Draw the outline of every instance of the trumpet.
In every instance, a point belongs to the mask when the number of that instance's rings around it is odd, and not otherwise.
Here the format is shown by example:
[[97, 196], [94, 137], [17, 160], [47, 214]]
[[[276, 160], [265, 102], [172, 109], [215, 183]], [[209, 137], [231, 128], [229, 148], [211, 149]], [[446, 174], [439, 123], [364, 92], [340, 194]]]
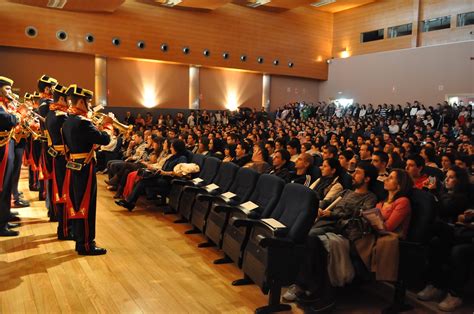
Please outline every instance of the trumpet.
[[91, 116], [91, 120], [94, 125], [99, 126], [105, 124], [106, 122], [110, 122], [113, 126], [114, 128], [118, 129], [120, 133], [125, 133], [132, 130], [134, 126], [130, 125], [126, 125], [120, 122], [113, 116], [100, 112], [97, 110], [98, 111], [93, 111]]

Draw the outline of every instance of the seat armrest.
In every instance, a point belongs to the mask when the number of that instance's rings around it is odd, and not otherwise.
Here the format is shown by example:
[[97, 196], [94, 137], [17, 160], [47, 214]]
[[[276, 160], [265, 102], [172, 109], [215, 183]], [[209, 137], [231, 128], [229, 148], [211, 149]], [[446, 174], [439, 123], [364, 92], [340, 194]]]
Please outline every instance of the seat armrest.
[[256, 220], [255, 225], [258, 225], [263, 227], [271, 231], [274, 236], [280, 238], [284, 237], [288, 234], [289, 230], [289, 227], [275, 228], [266, 223], [261, 220]]
[[173, 184], [185, 186], [188, 185], [193, 185], [191, 184], [193, 183], [188, 180], [178, 179], [174, 179], [170, 182]]
[[[218, 205], [214, 207], [214, 211], [218, 213], [223, 212], [229, 212], [237, 208], [227, 205]], [[219, 199], [217, 196], [216, 199]]]
[[249, 227], [254, 225], [258, 220], [248, 219], [243, 219], [232, 217], [231, 216], [229, 223], [230, 224], [236, 227]]
[[277, 248], [291, 248], [295, 246], [295, 244], [291, 239], [284, 237], [266, 237], [262, 235], [258, 235], [257, 238], [259, 241], [259, 245], [264, 248], [270, 247]]
[[203, 192], [207, 192], [202, 187], [191, 185], [193, 186], [185, 186], [184, 190], [187, 191], [193, 191], [197, 193]]
[[202, 193], [197, 195], [197, 200], [202, 201], [214, 201], [219, 198], [209, 193]]

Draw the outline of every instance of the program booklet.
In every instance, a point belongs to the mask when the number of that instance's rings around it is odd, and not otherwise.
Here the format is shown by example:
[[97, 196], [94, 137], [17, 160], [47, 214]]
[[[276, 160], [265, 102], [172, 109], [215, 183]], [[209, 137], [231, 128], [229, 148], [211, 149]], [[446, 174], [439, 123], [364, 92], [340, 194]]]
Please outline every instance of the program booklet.
[[382, 215], [379, 209], [377, 208], [374, 208], [362, 211], [362, 215], [366, 218], [374, 229], [376, 231], [379, 233], [385, 233], [387, 232], [384, 225], [384, 220]]

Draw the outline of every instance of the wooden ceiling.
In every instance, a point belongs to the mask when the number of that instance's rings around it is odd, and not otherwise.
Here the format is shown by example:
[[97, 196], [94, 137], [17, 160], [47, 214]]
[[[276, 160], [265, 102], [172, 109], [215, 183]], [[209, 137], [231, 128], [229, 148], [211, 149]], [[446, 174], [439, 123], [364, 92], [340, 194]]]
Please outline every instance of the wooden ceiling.
[[[161, 7], [166, 0], [7, 0], [16, 3], [41, 7], [47, 7], [56, 4], [65, 4], [62, 8], [64, 10], [84, 12], [113, 12], [122, 5], [125, 1], [129, 2], [133, 1], [146, 3], [152, 5]], [[258, 0], [183, 0], [171, 9], [178, 9], [206, 11], [215, 10], [230, 3], [246, 6]], [[309, 6], [313, 3], [319, 2], [317, 0], [273, 0], [263, 5], [254, 8], [248, 7], [251, 9], [263, 10], [277, 12], [286, 11], [305, 6]], [[312, 7], [316, 10], [334, 13], [350, 9], [377, 1], [378, 0], [336, 0], [336, 2], [318, 7]]]
[[58, 5], [65, 4], [62, 8], [63, 10], [83, 12], [113, 12], [121, 5], [126, 1], [124, 0], [7, 0], [10, 2], [27, 5], [41, 7], [48, 7], [55, 8], [50, 5]]

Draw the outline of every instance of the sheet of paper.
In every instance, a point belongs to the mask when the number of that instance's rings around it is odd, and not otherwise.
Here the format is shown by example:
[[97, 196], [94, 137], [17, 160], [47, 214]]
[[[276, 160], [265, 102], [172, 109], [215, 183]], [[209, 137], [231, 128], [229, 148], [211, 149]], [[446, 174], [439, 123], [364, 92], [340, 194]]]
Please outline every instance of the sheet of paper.
[[212, 184], [208, 184], [210, 185], [205, 186], [206, 190], [211, 191], [215, 190], [219, 188], [219, 186], [213, 183]]
[[204, 181], [202, 180], [204, 179], [199, 178], [195, 178], [191, 181], [196, 184], [197, 184]]
[[275, 229], [281, 228], [285, 228], [286, 226], [280, 222], [272, 218], [266, 218], [261, 220], [270, 226]]
[[240, 207], [245, 214], [249, 214], [252, 209], [258, 208], [258, 205], [250, 201], [249, 201], [240, 205]]
[[231, 199], [232, 198], [236, 196], [237, 195], [231, 192], [226, 192], [221, 194], [223, 197]]
[[368, 210], [362, 211], [362, 215], [369, 221], [373, 228], [377, 230], [378, 231], [383, 231], [385, 230], [383, 218], [378, 208], [374, 208]]

